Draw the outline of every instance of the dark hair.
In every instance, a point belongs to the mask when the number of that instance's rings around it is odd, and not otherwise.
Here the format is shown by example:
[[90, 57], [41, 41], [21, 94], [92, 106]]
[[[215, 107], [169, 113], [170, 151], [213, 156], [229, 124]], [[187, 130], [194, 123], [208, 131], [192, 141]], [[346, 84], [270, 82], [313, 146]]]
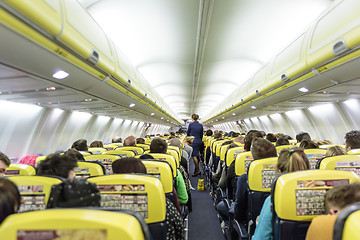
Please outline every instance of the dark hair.
[[296, 147], [292, 149], [283, 149], [281, 150], [278, 158], [278, 162], [276, 166], [277, 170], [281, 172], [291, 172], [310, 169], [310, 164], [308, 159], [302, 148], [298, 148]]
[[143, 159], [154, 159], [154, 157], [149, 154], [143, 154], [138, 158]]
[[122, 143], [122, 138], [120, 137], [115, 137], [112, 139], [112, 143]]
[[284, 137], [279, 137], [276, 142], [276, 146], [289, 145], [290, 145], [290, 143], [288, 139]]
[[88, 151], [87, 141], [84, 139], [80, 139], [76, 141], [72, 144], [71, 148], [74, 148], [79, 151]]
[[353, 203], [358, 202], [360, 201], [360, 183], [354, 183], [352, 184], [347, 184], [335, 186], [327, 191], [325, 195], [325, 206], [326, 212], [329, 212], [330, 207], [329, 204], [333, 206], [339, 207], [339, 211], [340, 210]]
[[209, 129], [209, 130], [206, 131], [206, 136], [212, 136], [213, 135], [213, 131]]
[[199, 119], [199, 115], [197, 114], [192, 114], [191, 118], [196, 121]]
[[252, 142], [254, 138], [262, 138], [263, 136], [260, 131], [254, 130], [250, 130], [246, 136], [245, 135], [244, 144], [244, 150], [246, 151], [250, 151]]
[[276, 142], [277, 140], [276, 136], [274, 136], [276, 135], [272, 133], [268, 133], [266, 136], [266, 139], [270, 141], [271, 142]]
[[75, 149], [69, 149], [67, 152], [67, 154], [71, 154], [75, 156], [77, 159], [77, 161], [83, 161], [81, 162], [85, 161], [84, 157], [80, 152]]
[[77, 159], [76, 155], [72, 152], [68, 151], [63, 154], [64, 155], [58, 154], [54, 154], [50, 155], [44, 160], [39, 162], [37, 169], [37, 175], [51, 175], [66, 178], [68, 177], [70, 171], [77, 167]]
[[132, 157], [127, 157], [125, 158], [119, 159], [115, 161], [112, 162], [112, 167], [113, 173], [144, 173], [146, 174], [147, 173], [145, 165], [144, 165], [140, 159]]
[[165, 140], [158, 137], [156, 137], [151, 141], [150, 148], [150, 153], [165, 153], [167, 152], [167, 148], [168, 146]]
[[90, 145], [91, 148], [97, 148], [95, 147], [103, 148], [104, 146], [103, 147], [103, 142], [101, 141], [93, 141]]
[[360, 131], [356, 130], [349, 131], [351, 132], [346, 133], [345, 138], [345, 144], [346, 146], [352, 148], [350, 149], [355, 149], [360, 148]]
[[222, 134], [220, 132], [216, 132], [215, 134], [214, 132], [214, 136], [213, 134], [214, 139], [221, 139], [222, 138]]
[[5, 153], [0, 152], [0, 161], [4, 162], [5, 165], [8, 166], [12, 163], [11, 162], [7, 155], [3, 154]]
[[308, 149], [319, 148], [319, 147], [320, 146], [311, 140], [305, 139], [301, 141], [299, 147], [300, 145], [300, 148]]
[[137, 138], [136, 140], [136, 144], [145, 144], [145, 139], [143, 138]]
[[123, 146], [136, 146], [136, 138], [133, 136], [128, 136], [128, 137], [124, 139]]
[[311, 140], [311, 139], [310, 135], [306, 132], [301, 132], [297, 134], [296, 137], [297, 142], [300, 142], [305, 139], [310, 140]]
[[254, 160], [272, 157], [277, 157], [277, 152], [275, 146], [269, 141], [260, 137], [261, 138], [255, 138], [252, 143], [251, 146], [251, 152], [254, 159]]
[[0, 178], [0, 193], [1, 191], [0, 198], [0, 224], [2, 223], [5, 218], [11, 214], [15, 213], [19, 209], [21, 202], [21, 197], [17, 187], [13, 182], [5, 178]]

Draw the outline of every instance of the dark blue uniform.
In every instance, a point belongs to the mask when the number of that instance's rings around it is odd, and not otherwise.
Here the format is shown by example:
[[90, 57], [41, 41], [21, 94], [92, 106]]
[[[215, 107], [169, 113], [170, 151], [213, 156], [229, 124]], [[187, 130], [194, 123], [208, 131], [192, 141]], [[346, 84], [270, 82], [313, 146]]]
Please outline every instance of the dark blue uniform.
[[191, 123], [190, 123], [188, 128], [187, 135], [190, 136], [194, 136], [194, 139], [192, 145], [191, 145], [193, 149], [192, 156], [199, 156], [200, 149], [202, 141], [203, 133], [203, 125], [198, 122], [199, 121], [195, 121]]

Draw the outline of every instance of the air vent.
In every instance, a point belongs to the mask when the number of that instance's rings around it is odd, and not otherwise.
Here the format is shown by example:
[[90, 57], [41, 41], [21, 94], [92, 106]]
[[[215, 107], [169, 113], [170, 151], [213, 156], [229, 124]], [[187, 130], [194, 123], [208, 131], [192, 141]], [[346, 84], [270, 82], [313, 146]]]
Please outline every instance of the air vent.
[[282, 72], [281, 79], [283, 83], [285, 83], [289, 81], [289, 79], [284, 72], [283, 74]]
[[99, 60], [99, 56], [98, 52], [94, 49], [93, 49], [91, 54], [88, 60], [92, 63], [95, 64], [97, 64]]
[[346, 45], [345, 41], [342, 39], [340, 39], [336, 41], [333, 46], [333, 52], [335, 55], [339, 55], [349, 50], [349, 49]]
[[125, 86], [128, 87], [132, 86], [131, 85], [131, 80], [129, 78]]
[[257, 97], [258, 96], [260, 96], [261, 95], [259, 91], [260, 90], [256, 90]]

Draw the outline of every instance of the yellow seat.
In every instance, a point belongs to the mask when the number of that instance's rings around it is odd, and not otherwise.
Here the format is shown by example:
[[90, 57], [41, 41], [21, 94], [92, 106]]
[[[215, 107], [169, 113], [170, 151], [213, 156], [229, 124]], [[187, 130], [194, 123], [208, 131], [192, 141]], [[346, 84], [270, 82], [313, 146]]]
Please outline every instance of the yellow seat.
[[273, 206], [277, 219], [274, 227], [275, 239], [297, 239], [300, 237], [305, 237], [307, 229], [312, 219], [317, 216], [324, 214], [324, 196], [327, 190], [337, 185], [351, 183], [359, 181], [357, 175], [351, 172], [331, 170], [308, 170], [289, 173], [280, 176], [275, 183], [275, 189], [273, 193]]
[[122, 157], [120, 158], [129, 157], [134, 157], [136, 155], [133, 151], [129, 150], [121, 149], [124, 147], [120, 147], [120, 148], [115, 149], [117, 150], [112, 150], [104, 152], [104, 154], [109, 155], [116, 155]]
[[182, 151], [180, 151], [179, 147], [175, 146], [168, 146], [168, 151], [170, 149], [175, 150], [178, 154], [178, 158], [181, 159], [182, 153]]
[[340, 156], [328, 157], [323, 159], [320, 163], [319, 169], [337, 170], [350, 171], [354, 172], [355, 173], [359, 176], [360, 176], [360, 156], [358, 155], [338, 155]]
[[103, 167], [99, 164], [98, 163], [86, 162], [78, 162], [78, 167], [75, 168], [76, 178], [86, 178], [91, 176], [95, 176], [104, 175], [104, 171]]
[[173, 176], [176, 177], [177, 175], [177, 164], [175, 159], [172, 155], [168, 154], [154, 153], [147, 153], [150, 155], [155, 159], [159, 160], [163, 160], [169, 162], [172, 168], [173, 172]]
[[22, 197], [23, 202], [20, 207], [19, 212], [31, 211], [36, 210], [44, 210], [48, 201], [50, 194], [51, 189], [53, 185], [60, 184], [62, 181], [59, 179], [50, 177], [38, 176], [10, 176], [7, 178], [16, 184]]
[[116, 149], [117, 150], [131, 151], [134, 152], [135, 155], [143, 154], [144, 153], [144, 149], [142, 147], [136, 146], [123, 146]]
[[334, 227], [334, 232], [333, 239], [336, 240], [360, 240], [359, 232], [360, 230], [360, 203], [354, 203], [341, 211], [336, 220]]
[[117, 144], [110, 143], [112, 144], [108, 144], [104, 145], [104, 147], [107, 151], [114, 150], [119, 147]]
[[343, 148], [345, 151], [345, 145], [333, 144], [327, 144], [325, 145], [321, 145], [318, 147], [325, 149], [327, 149], [334, 146], [339, 146]]
[[271, 157], [273, 158], [259, 159], [261, 160], [252, 161], [249, 167], [248, 172], [248, 180], [249, 188], [254, 191], [265, 192], [270, 192], [271, 189], [271, 185], [273, 181], [277, 175], [276, 170], [276, 166], [278, 159], [277, 157]]
[[97, 148], [93, 147], [95, 148], [88, 148], [88, 150], [91, 154], [95, 155], [96, 154], [102, 154], [108, 150], [105, 148]]
[[45, 239], [101, 239], [114, 240], [119, 238], [129, 240], [143, 240], [148, 239], [149, 231], [146, 225], [140, 223], [143, 221], [130, 213], [122, 212], [113, 212], [88, 209], [50, 209], [48, 210], [14, 214], [5, 219], [0, 229], [0, 235], [2, 239], [10, 240], [23, 239], [41, 239], [35, 236], [51, 236]]
[[296, 145], [297, 144], [297, 140], [289, 140], [290, 145]]
[[166, 210], [164, 189], [160, 180], [156, 178], [139, 174], [114, 174], [116, 175], [96, 176], [98, 177], [89, 178], [88, 181], [97, 184], [99, 190], [101, 194], [101, 209], [125, 209], [134, 211], [144, 218], [146, 223], [157, 223], [165, 221]]
[[237, 155], [243, 152], [244, 152], [244, 148], [242, 147], [235, 147], [227, 150], [225, 159], [226, 161], [226, 165], [229, 167], [234, 160], [236, 159]]
[[146, 138], [145, 141], [146, 144], [150, 145], [152, 140], [153, 139]]
[[217, 155], [215, 156], [220, 157], [220, 152], [222, 144], [228, 140], [220, 140], [213, 143], [213, 152]]
[[143, 151], [147, 150], [150, 150], [150, 146], [147, 144], [137, 144], [137, 146], [141, 147], [145, 150]]
[[243, 174], [247, 173], [248, 169], [248, 168], [250, 164], [253, 160], [253, 157], [250, 150], [246, 152], [239, 153], [236, 157], [235, 162], [235, 172], [237, 176], [239, 176]]
[[167, 154], [169, 154], [173, 156], [176, 162], [176, 167], [179, 168], [180, 164], [181, 157], [180, 159], [178, 152], [176, 150], [172, 149], [168, 149], [167, 152]]
[[318, 161], [319, 160], [325, 157], [326, 151], [326, 149], [305, 149], [304, 152], [306, 155], [310, 163], [311, 169], [315, 169]]
[[10, 164], [10, 165], [7, 169], [5, 175], [26, 175], [30, 176], [32, 175], [36, 175], [36, 171], [34, 167], [34, 166], [26, 164]]
[[36, 158], [36, 166], [37, 166], [39, 162], [44, 160], [48, 157], [46, 156], [40, 156]]
[[282, 145], [280, 146], [276, 146], [276, 150], [278, 154], [279, 154], [282, 149], [290, 149], [294, 148], [294, 145]]
[[102, 155], [94, 155], [84, 156], [85, 161], [90, 162], [98, 162], [102, 163], [105, 167], [106, 171], [106, 174], [108, 174], [112, 173], [112, 162], [120, 158], [120, 156], [116, 155], [100, 154]]
[[147, 170], [147, 174], [153, 176], [157, 178], [161, 181], [164, 188], [164, 192], [167, 194], [168, 193], [172, 193], [173, 189], [174, 178], [172, 168], [169, 162], [165, 161], [157, 160], [142, 160]]
[[360, 155], [360, 149], [350, 149], [352, 150], [348, 150], [347, 153], [347, 154], [352, 155]]

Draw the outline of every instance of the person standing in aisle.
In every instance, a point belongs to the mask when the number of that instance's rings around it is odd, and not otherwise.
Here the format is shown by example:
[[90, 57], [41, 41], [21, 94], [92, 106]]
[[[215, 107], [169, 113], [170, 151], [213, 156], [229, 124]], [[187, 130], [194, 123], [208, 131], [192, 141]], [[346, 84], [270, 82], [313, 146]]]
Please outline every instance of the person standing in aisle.
[[198, 122], [199, 116], [198, 114], [192, 114], [191, 119], [192, 117], [192, 123], [190, 123], [188, 127], [187, 134], [188, 136], [192, 136], [195, 138], [194, 139], [191, 146], [192, 146], [193, 150], [192, 155], [194, 161], [195, 167], [195, 171], [193, 175], [192, 174], [193, 177], [197, 176], [201, 174], [199, 167], [200, 154], [200, 150], [202, 141], [203, 133], [203, 125]]

